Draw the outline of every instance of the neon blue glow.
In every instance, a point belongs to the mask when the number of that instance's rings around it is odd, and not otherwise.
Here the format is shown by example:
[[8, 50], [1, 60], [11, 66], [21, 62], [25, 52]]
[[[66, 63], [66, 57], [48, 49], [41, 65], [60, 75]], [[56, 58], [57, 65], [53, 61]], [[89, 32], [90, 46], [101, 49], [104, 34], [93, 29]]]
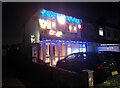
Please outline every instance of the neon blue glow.
[[56, 13], [52, 11], [47, 11], [49, 10], [42, 9], [41, 12], [41, 16], [44, 17], [49, 16], [47, 17], [57, 18], [57, 16], [65, 16], [66, 20], [69, 22], [78, 23], [76, 24], [81, 24], [82, 23], [82, 19], [78, 19], [74, 17], [68, 16], [63, 15], [65, 14]]
[[83, 47], [86, 47], [87, 42], [77, 41], [73, 41], [69, 40], [71, 41], [65, 40], [56, 40], [46, 39], [42, 39], [45, 40], [47, 42], [51, 42], [49, 41], [56, 42], [63, 42], [70, 43], [74, 43], [83, 44]]

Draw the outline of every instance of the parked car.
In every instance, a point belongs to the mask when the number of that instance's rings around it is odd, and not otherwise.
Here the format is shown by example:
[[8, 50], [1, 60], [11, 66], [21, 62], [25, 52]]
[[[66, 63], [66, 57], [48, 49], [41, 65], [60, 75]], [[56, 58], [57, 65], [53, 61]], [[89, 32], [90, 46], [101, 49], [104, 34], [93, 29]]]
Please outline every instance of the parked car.
[[101, 51], [101, 53], [108, 54], [112, 57], [112, 60], [113, 58], [116, 62], [119, 72], [120, 72], [120, 52], [107, 51]]
[[92, 70], [94, 71], [93, 76], [94, 74], [94, 80], [95, 84], [101, 83], [102, 82], [106, 80], [110, 77], [114, 76], [118, 74], [118, 69], [116, 65], [116, 61], [114, 59], [113, 60], [109, 54], [98, 52], [93, 52], [89, 53], [73, 53], [65, 57], [64, 59], [57, 61], [56, 67], [62, 68], [65, 69], [79, 73], [83, 72], [81, 71], [87, 69]]

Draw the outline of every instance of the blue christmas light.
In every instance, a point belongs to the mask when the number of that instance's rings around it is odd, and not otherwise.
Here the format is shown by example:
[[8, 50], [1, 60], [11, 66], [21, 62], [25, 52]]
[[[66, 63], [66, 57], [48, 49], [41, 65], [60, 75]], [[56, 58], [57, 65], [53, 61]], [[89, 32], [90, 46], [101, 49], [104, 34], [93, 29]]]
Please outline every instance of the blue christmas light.
[[49, 10], [42, 9], [41, 12], [41, 16], [43, 17], [48, 16], [53, 18], [57, 18], [59, 16], [65, 16], [66, 20], [69, 22], [74, 22], [78, 24], [81, 24], [82, 22], [82, 20], [80, 19], [78, 19], [74, 17], [74, 18], [70, 16], [66, 16], [63, 14], [52, 12], [54, 11], [47, 11]]
[[47, 42], [60, 42], [73, 43], [82, 44], [84, 46], [88, 46], [86, 45], [87, 43], [88, 42], [76, 41], [68, 40], [70, 41], [66, 40], [55, 40], [47, 39], [43, 39]]

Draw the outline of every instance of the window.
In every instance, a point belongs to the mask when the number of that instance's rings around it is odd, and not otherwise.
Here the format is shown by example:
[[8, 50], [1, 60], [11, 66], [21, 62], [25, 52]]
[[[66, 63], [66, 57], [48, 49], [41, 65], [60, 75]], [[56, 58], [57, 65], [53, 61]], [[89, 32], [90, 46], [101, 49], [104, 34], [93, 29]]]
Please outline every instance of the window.
[[110, 37], [110, 32], [111, 31], [107, 30], [107, 36]]
[[105, 35], [103, 33], [103, 28], [101, 27], [99, 27], [99, 35], [101, 36]]

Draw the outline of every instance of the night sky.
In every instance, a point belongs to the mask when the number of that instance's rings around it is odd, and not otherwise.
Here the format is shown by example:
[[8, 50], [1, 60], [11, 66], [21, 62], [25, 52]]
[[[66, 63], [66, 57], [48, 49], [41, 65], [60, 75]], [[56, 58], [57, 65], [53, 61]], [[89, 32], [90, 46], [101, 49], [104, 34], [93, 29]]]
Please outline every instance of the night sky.
[[63, 14], [79, 18], [82, 17], [84, 18], [85, 17], [97, 20], [101, 20], [109, 23], [114, 24], [118, 26], [120, 26], [120, 17], [119, 10], [120, 6], [119, 3], [115, 2], [102, 2], [104, 3], [98, 2], [92, 2], [88, 3], [88, 2], [85, 3], [81, 2], [63, 3], [59, 2], [53, 3], [51, 2], [47, 3], [49, 2], [42, 3], [44, 2], [15, 2], [17, 3], [9, 2], [3, 2], [2, 5], [2, 37], [2, 41], [3, 45], [10, 44], [21, 43], [22, 41], [23, 34], [23, 30], [22, 25], [26, 23], [35, 12], [40, 8], [42, 8], [54, 11], [55, 12], [63, 13]]

